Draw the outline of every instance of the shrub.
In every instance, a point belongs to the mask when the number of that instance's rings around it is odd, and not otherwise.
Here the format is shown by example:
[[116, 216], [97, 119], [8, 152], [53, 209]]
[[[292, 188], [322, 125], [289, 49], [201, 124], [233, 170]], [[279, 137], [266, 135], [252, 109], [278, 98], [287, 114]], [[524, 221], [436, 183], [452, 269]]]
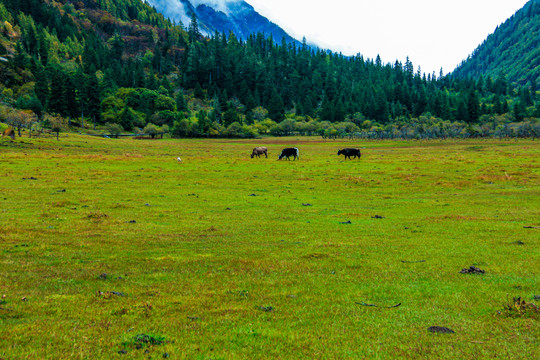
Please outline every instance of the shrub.
[[107, 123], [105, 126], [106, 129], [109, 134], [117, 138], [124, 130], [122, 126], [116, 123]]

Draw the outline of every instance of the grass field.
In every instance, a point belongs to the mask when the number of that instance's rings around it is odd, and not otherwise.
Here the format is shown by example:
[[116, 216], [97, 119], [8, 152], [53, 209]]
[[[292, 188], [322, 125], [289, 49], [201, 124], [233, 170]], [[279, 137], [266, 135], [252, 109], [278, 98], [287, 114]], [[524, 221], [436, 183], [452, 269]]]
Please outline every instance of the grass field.
[[[322, 141], [318, 138], [275, 138], [260, 140], [115, 140], [69, 135], [59, 138], [0, 140], [0, 359], [163, 359], [267, 359], [427, 358], [432, 359], [531, 359], [540, 357], [540, 315], [532, 305], [515, 306], [512, 298], [520, 296], [527, 304], [540, 304], [540, 275], [540, 142], [527, 140], [513, 141], [484, 140], [411, 142], [352, 142]], [[335, 153], [342, 146], [362, 147], [362, 160], [345, 161]], [[276, 161], [279, 151], [288, 145], [300, 148], [300, 161]], [[270, 158], [250, 159], [251, 148], [260, 145], [268, 146]], [[486, 271], [482, 274], [461, 274], [459, 270], [473, 265]], [[452, 328], [454, 334], [430, 333], [431, 325]]]

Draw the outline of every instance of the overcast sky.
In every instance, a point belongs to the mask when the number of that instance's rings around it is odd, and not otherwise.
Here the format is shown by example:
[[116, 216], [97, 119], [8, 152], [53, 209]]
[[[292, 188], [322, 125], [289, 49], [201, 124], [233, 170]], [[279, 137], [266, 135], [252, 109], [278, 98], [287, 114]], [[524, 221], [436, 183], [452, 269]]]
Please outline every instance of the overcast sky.
[[396, 59], [404, 63], [408, 55], [416, 69], [421, 65], [422, 72], [439, 74], [441, 67], [445, 73], [450, 72], [493, 32], [501, 24], [527, 3], [527, 0], [351, 0], [330, 0], [324, 1], [302, 0], [245, 0], [260, 13], [279, 25], [292, 36], [300, 40], [305, 36], [308, 42], [324, 48], [350, 55], [361, 53], [365, 57], [374, 58], [379, 54], [384, 63], [394, 63]]

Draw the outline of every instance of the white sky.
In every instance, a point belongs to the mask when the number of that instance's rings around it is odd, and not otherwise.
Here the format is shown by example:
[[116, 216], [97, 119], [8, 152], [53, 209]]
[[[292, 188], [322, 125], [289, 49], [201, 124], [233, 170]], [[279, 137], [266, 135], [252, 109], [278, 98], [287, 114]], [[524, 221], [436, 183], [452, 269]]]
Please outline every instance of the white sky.
[[261, 14], [280, 26], [292, 36], [300, 40], [305, 36], [308, 42], [323, 48], [349, 55], [361, 54], [365, 57], [374, 59], [379, 54], [384, 63], [394, 63], [396, 59], [404, 63], [408, 55], [416, 70], [421, 65], [422, 72], [431, 73], [435, 70], [437, 77], [442, 66], [444, 73], [450, 72], [493, 32], [501, 24], [526, 4], [528, 0], [355, 0], [333, 0], [329, 1], [299, 0], [245, 0]]

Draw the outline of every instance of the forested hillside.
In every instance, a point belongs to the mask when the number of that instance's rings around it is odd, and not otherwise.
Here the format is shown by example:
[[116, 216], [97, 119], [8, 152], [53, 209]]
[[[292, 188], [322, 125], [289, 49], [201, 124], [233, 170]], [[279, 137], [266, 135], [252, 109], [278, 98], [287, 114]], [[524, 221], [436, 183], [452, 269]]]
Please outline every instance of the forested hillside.
[[471, 56], [467, 59], [454, 71], [453, 75], [461, 78], [487, 76], [497, 77], [501, 73], [506, 75], [507, 79], [510, 83], [530, 87], [536, 90], [540, 90], [540, 0], [530, 0], [522, 9], [500, 26], [477, 48]]
[[215, 33], [210, 39], [202, 36], [195, 20], [187, 29], [173, 24], [140, 0], [84, 0], [76, 1], [4, 0], [0, 5], [0, 48], [1, 116], [3, 121], [24, 128], [40, 123], [57, 128], [69, 126], [88, 131], [159, 133], [170, 132], [175, 136], [229, 136], [252, 137], [266, 134], [281, 135], [301, 133], [306, 135], [422, 138], [456, 136], [538, 136], [540, 132], [538, 121], [540, 109], [538, 95], [528, 86], [517, 87], [510, 84], [504, 73], [473, 79], [424, 74], [409, 61], [387, 64], [360, 56], [350, 57], [297, 45], [254, 34], [242, 42], [232, 34]]

